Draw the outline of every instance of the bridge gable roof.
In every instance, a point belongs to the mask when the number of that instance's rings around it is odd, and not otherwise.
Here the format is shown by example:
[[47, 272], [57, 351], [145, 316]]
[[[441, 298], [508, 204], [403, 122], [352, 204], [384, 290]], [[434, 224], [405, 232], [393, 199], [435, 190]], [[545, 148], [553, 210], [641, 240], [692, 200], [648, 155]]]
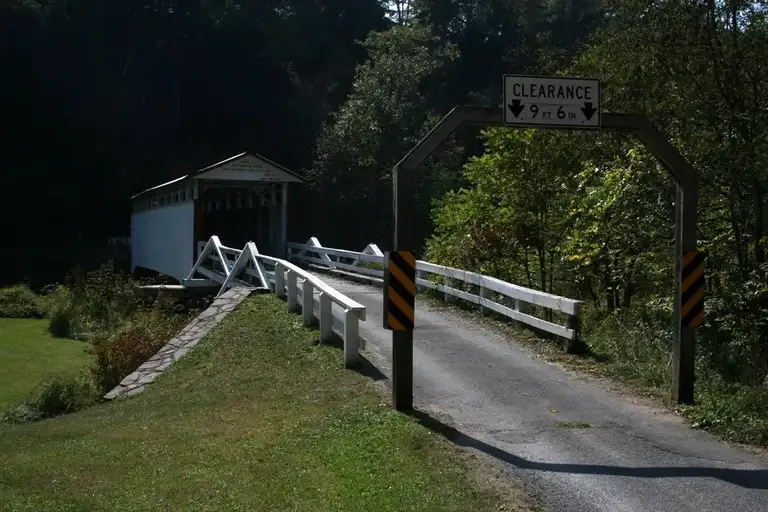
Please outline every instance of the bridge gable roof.
[[139, 198], [145, 194], [193, 179], [208, 180], [225, 180], [259, 182], [276, 183], [283, 183], [292, 182], [305, 183], [307, 180], [298, 174], [256, 153], [248, 152], [243, 152], [189, 174], [147, 189], [131, 197], [132, 200]]

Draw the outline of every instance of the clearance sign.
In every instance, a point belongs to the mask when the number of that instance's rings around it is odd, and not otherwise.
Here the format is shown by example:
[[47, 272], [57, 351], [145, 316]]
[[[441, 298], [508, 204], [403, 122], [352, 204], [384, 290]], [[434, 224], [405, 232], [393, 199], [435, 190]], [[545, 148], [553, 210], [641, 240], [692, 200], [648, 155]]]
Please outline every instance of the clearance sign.
[[513, 75], [505, 75], [503, 84], [504, 98], [504, 123], [509, 126], [528, 127], [550, 127], [595, 129], [600, 127], [600, 80], [562, 77], [544, 77]]

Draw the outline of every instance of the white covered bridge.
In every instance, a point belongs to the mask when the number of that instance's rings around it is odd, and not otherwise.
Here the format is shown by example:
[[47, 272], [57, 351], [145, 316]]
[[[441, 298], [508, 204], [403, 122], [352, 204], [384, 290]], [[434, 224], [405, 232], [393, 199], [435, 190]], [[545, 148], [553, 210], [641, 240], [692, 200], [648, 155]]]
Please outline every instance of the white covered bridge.
[[286, 254], [288, 226], [295, 211], [289, 199], [291, 188], [306, 181], [299, 175], [257, 154], [245, 152], [194, 172], [143, 191], [132, 197], [133, 209], [131, 221], [131, 270], [148, 269], [181, 281], [187, 277], [195, 261], [198, 242], [206, 242], [214, 233], [231, 245], [240, 247], [252, 240], [265, 253], [280, 257]]

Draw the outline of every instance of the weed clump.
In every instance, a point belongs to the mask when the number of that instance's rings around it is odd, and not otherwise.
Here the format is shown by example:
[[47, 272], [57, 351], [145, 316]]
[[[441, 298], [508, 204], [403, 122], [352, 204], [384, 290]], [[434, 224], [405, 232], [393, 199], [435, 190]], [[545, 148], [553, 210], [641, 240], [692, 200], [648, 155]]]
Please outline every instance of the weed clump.
[[49, 331], [56, 336], [74, 339], [90, 340], [106, 332], [114, 331], [120, 327], [139, 309], [141, 302], [137, 294], [135, 283], [131, 279], [115, 270], [112, 264], [106, 264], [85, 275], [77, 268], [70, 274], [67, 285], [57, 287], [49, 295]]
[[95, 403], [97, 399], [97, 391], [92, 379], [84, 376], [76, 377], [53, 376], [45, 379], [34, 389], [30, 393], [25, 400], [5, 412], [2, 419], [10, 423], [23, 423], [41, 420], [65, 414], [76, 412]]
[[0, 289], [0, 317], [11, 318], [43, 318], [46, 313], [46, 308], [43, 299], [26, 285], [16, 285], [9, 287]]
[[90, 371], [101, 392], [107, 392], [119, 383], [124, 377], [132, 372], [153, 355], [178, 332], [188, 320], [188, 315], [172, 314], [173, 303], [158, 299], [150, 308], [137, 312], [129, 323], [115, 333], [101, 335], [93, 340], [92, 351], [96, 362]]

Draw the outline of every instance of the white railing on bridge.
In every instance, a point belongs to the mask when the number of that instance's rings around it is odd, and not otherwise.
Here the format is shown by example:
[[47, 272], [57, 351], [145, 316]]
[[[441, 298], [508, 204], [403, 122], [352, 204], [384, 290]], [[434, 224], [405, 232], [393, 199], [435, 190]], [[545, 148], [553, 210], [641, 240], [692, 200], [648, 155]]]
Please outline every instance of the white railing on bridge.
[[[308, 326], [319, 324], [321, 343], [330, 340], [335, 330], [343, 341], [344, 362], [346, 367], [354, 366], [359, 360], [359, 351], [364, 348], [362, 339], [359, 335], [359, 322], [366, 319], [366, 307], [336, 290], [320, 279], [288, 261], [261, 254], [253, 242], [248, 242], [242, 250], [224, 246], [217, 236], [212, 236], [209, 241], [198, 243], [198, 258], [183, 285], [187, 287], [200, 286], [221, 286], [218, 295], [233, 287], [245, 287], [272, 291], [286, 300], [289, 311], [302, 310], [304, 324]], [[204, 278], [196, 278], [197, 273]], [[315, 297], [315, 290], [320, 294]]]
[[[417, 272], [416, 284], [419, 290], [427, 288], [443, 293], [443, 299], [450, 303], [454, 297], [477, 305], [482, 312], [493, 311], [511, 319], [565, 339], [565, 350], [572, 352], [579, 350], [579, 319], [581, 302], [512, 284], [496, 278], [465, 270], [438, 265], [418, 259], [416, 266]], [[381, 279], [384, 275], [384, 253], [374, 244], [370, 244], [361, 252], [323, 247], [317, 238], [313, 237], [304, 244], [288, 243], [288, 259], [336, 273], [358, 274]], [[529, 305], [563, 314], [565, 318], [564, 325], [529, 314]], [[473, 293], [454, 287], [457, 282], [473, 286], [479, 293]]]

